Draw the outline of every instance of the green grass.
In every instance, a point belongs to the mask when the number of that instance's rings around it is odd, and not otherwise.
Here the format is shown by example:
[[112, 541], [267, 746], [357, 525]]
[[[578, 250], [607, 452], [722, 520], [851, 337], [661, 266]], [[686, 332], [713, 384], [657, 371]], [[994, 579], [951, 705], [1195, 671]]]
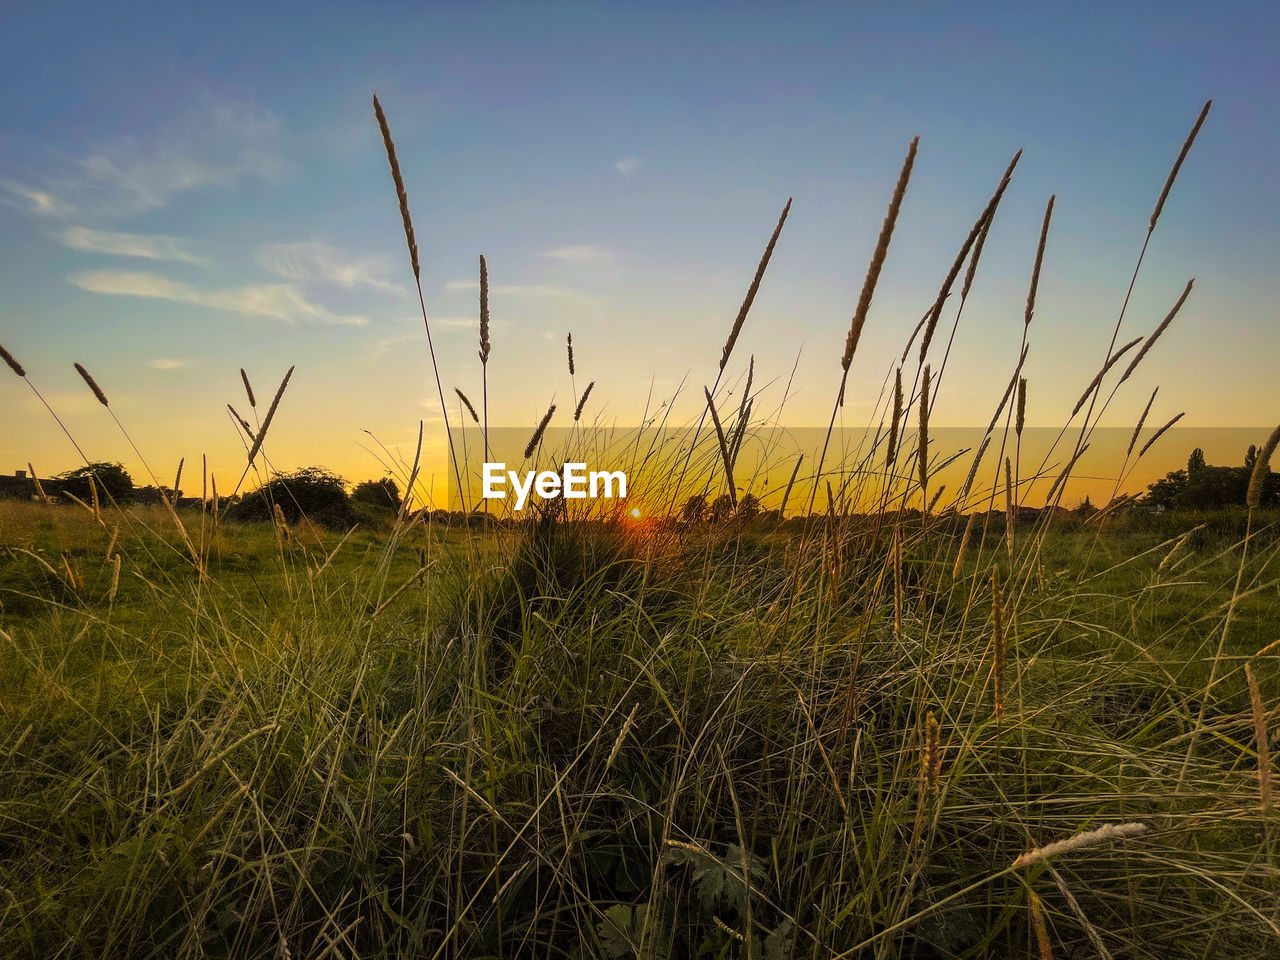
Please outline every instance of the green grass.
[[[807, 534], [756, 526], [668, 535], [600, 523], [464, 532], [420, 524], [339, 534], [224, 524], [217, 536], [187, 518], [209, 561], [202, 582], [158, 509], [118, 513], [123, 570], [114, 602], [105, 551], [112, 534], [81, 509], [0, 503], [0, 658], [0, 953], [6, 956], [690, 956], [1021, 956], [1036, 950], [1027, 911], [1029, 889], [1045, 902], [1055, 957], [1089, 947], [1089, 926], [1116, 957], [1268, 957], [1276, 947], [1277, 852], [1274, 819], [1262, 816], [1243, 660], [1277, 638], [1274, 518], [1254, 517], [1247, 557], [1229, 531], [1199, 535], [1170, 555], [1169, 530], [1118, 524], [1051, 531], [1035, 554], [1028, 526], [1011, 573], [999, 530], [952, 575], [956, 535], [904, 526], [900, 636], [895, 634], [893, 554], [858, 517], [817, 522]], [[1011, 872], [1021, 851], [1109, 822], [1143, 821], [1148, 834]], [[1002, 568], [1009, 653], [1006, 717], [993, 720], [989, 568]], [[928, 710], [941, 721], [942, 775], [936, 796], [921, 790], [921, 728]], [[1268, 704], [1278, 702], [1274, 651], [1255, 661]]]

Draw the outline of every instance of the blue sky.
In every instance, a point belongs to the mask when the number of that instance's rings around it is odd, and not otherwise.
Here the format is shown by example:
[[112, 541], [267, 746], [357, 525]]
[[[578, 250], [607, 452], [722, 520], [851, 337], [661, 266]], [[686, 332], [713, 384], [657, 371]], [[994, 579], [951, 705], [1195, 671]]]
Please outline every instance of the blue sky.
[[[1203, 101], [1215, 106], [1164, 210], [1120, 340], [1150, 331], [1193, 275], [1198, 284], [1182, 315], [1112, 407], [1110, 424], [1131, 424], [1157, 382], [1163, 386], [1153, 418], [1186, 409], [1189, 426], [1268, 425], [1280, 415], [1277, 358], [1280, 74], [1273, 46], [1280, 20], [1275, 4], [982, 5], [369, 4], [7, 5], [0, 14], [0, 341], [20, 358], [94, 458], [131, 460], [70, 368], [77, 359], [93, 371], [144, 451], [161, 464], [202, 455], [230, 473], [240, 450], [223, 405], [240, 402], [241, 365], [265, 395], [290, 363], [299, 365], [271, 444], [278, 466], [324, 463], [354, 479], [379, 473], [366, 430], [395, 447], [439, 417], [390, 178], [369, 103], [377, 90], [391, 120], [405, 173], [445, 382], [477, 397], [475, 258], [487, 255], [493, 285], [492, 421], [533, 425], [551, 400], [572, 405], [562, 344], [573, 331], [581, 386], [595, 378], [601, 414], [636, 422], [649, 390], [666, 397], [687, 374], [691, 415], [775, 219], [788, 196], [795, 205], [729, 373], [738, 376], [752, 353], [775, 402], [799, 358], [785, 421], [824, 423], [838, 382], [840, 351], [889, 194], [911, 136], [921, 135], [919, 159], [851, 379], [845, 423], [862, 425], [889, 369], [1014, 150], [1026, 151], [994, 227], [952, 354], [938, 416], [948, 425], [985, 423], [1013, 364], [1040, 216], [1049, 193], [1058, 195], [1029, 352], [1030, 423], [1060, 424], [1101, 361], [1156, 195]], [[75, 466], [74, 452], [14, 377], [1, 381], [0, 470], [36, 461], [44, 473]]]

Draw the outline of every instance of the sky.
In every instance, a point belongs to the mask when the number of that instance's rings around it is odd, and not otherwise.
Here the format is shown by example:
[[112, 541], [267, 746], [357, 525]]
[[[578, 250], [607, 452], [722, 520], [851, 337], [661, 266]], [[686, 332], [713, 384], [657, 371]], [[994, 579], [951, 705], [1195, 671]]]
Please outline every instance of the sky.
[[[321, 464], [354, 481], [382, 474], [387, 449], [409, 457], [422, 419], [429, 473], [447, 473], [439, 401], [391, 179], [370, 102], [377, 92], [395, 133], [422, 261], [422, 289], [452, 418], [455, 386], [479, 403], [477, 256], [488, 259], [493, 323], [488, 389], [490, 423], [531, 429], [553, 401], [562, 418], [592, 380], [591, 416], [632, 425], [673, 397], [679, 423], [697, 417], [732, 321], [784, 202], [794, 205], [722, 383], [734, 389], [754, 356], [758, 407], [792, 426], [826, 425], [838, 385], [844, 340], [893, 185], [912, 136], [921, 137], [913, 176], [854, 364], [840, 424], [860, 428], [872, 417], [887, 375], [1015, 150], [1025, 151], [995, 221], [948, 360], [936, 425], [986, 425], [1018, 356], [1027, 288], [1045, 203], [1057, 195], [1027, 354], [1028, 424], [1060, 426], [1103, 359], [1161, 185], [1205, 99], [1215, 104], [1164, 208], [1126, 314], [1119, 342], [1151, 332], [1193, 276], [1197, 283], [1181, 314], [1108, 408], [1105, 426], [1132, 426], [1157, 384], [1153, 424], [1185, 410], [1181, 428], [1271, 426], [1280, 416], [1277, 155], [1280, 151], [1280, 9], [1273, 4], [410, 4], [4, 4], [0, 10], [0, 337], [92, 460], [122, 460], [143, 483], [147, 469], [71, 367], [80, 361], [92, 372], [150, 467], [167, 483], [179, 458], [238, 477], [245, 453], [225, 404], [250, 417], [238, 371], [248, 371], [262, 411], [286, 369], [297, 366], [266, 445], [276, 468]], [[80, 456], [24, 382], [7, 374], [0, 381], [0, 472], [35, 466], [45, 476], [78, 466]], [[948, 308], [930, 363], [939, 364], [955, 310]], [[576, 379], [565, 368], [565, 334], [574, 334]]]

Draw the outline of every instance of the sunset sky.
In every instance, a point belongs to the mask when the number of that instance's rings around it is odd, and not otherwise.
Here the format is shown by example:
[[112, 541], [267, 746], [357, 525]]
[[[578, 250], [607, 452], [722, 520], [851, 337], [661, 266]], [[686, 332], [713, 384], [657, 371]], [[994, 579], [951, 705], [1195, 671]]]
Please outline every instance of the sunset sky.
[[[754, 354], [761, 413], [776, 407], [798, 362], [783, 422], [825, 426], [838, 383], [845, 333], [908, 141], [920, 135], [919, 158], [853, 370], [843, 423], [862, 427], [889, 370], [1015, 150], [1025, 151], [993, 229], [949, 362], [935, 422], [949, 426], [986, 425], [1016, 359], [1027, 285], [1045, 201], [1058, 196], [1030, 339], [1028, 423], [1059, 426], [1102, 360], [1159, 189], [1203, 102], [1215, 104], [1155, 230], [1120, 340], [1150, 332], [1193, 276], [1197, 285], [1181, 315], [1109, 409], [1107, 424], [1131, 427], [1157, 383], [1154, 423], [1186, 410], [1186, 427], [1271, 426], [1279, 419], [1280, 155], [1280, 9], [1274, 3], [789, 5], [365, 4], [5, 4], [0, 15], [0, 340], [20, 361], [92, 459], [121, 460], [144, 482], [133, 452], [71, 368], [82, 361], [166, 483], [180, 457], [238, 477], [244, 456], [224, 404], [246, 407], [238, 370], [246, 367], [263, 404], [289, 365], [298, 366], [266, 445], [277, 468], [322, 464], [354, 481], [379, 475], [378, 442], [411, 455], [419, 418], [427, 421], [429, 469], [444, 474], [441, 416], [390, 176], [369, 99], [377, 91], [396, 137], [421, 252], [423, 289], [445, 381], [478, 399], [476, 257], [486, 254], [492, 283], [491, 423], [531, 429], [554, 399], [566, 425], [573, 400], [563, 341], [573, 331], [580, 389], [595, 379], [591, 415], [631, 425], [678, 387], [681, 421], [696, 417], [732, 320], [784, 201], [795, 204], [726, 376], [739, 379]], [[23, 382], [0, 370], [0, 473], [34, 464], [46, 476], [78, 465], [77, 454]], [[953, 310], [934, 347], [939, 362]]]

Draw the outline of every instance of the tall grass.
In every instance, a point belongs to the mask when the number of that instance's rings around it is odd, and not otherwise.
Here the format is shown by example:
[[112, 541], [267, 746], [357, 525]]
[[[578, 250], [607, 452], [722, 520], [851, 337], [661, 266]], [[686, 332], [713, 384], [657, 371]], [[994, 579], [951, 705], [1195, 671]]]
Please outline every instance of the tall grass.
[[[1019, 451], [1026, 401], [1026, 341], [965, 482], [949, 494], [936, 478], [957, 455], [929, 437], [949, 353], [933, 361], [925, 334], [914, 379], [892, 365], [867, 438], [804, 473], [797, 457], [784, 490], [766, 492], [740, 456], [744, 445], [771, 436], [752, 359], [736, 412], [719, 391], [737, 335], [786, 217], [784, 210], [704, 396], [715, 436], [693, 429], [669, 452], [657, 427], [625, 438], [638, 484], [662, 491], [688, 471], [690, 491], [724, 489], [732, 510], [711, 524], [696, 510], [634, 522], [602, 510], [544, 510], [523, 524], [449, 525], [413, 500], [386, 522], [333, 533], [310, 524], [238, 524], [195, 516], [189, 551], [161, 509], [100, 504], [98, 515], [45, 502], [0, 504], [0, 954], [17, 957], [753, 957], [1270, 957], [1280, 950], [1280, 873], [1270, 792], [1276, 675], [1277, 516], [1260, 505], [1183, 530], [1171, 519], [1105, 510], [1087, 520], [1050, 511], [1021, 524], [1019, 505], [1058, 498], [1088, 441], [1024, 476]], [[916, 152], [913, 140], [846, 339], [838, 407]], [[963, 302], [1012, 164], [943, 286], [945, 296], [968, 257]], [[266, 437], [288, 376], [257, 431], [236, 414], [249, 468], [270, 476]], [[526, 457], [578, 453], [593, 433], [573, 428], [563, 449], [547, 449], [553, 405], [531, 436]], [[794, 486], [827, 491], [825, 511], [786, 517]], [[1045, 211], [1022, 328], [1032, 316], [1051, 212]], [[398, 162], [392, 161], [415, 278], [420, 273]], [[482, 259], [481, 364], [488, 361], [487, 270]], [[749, 516], [745, 492], [758, 491], [775, 513]], [[412, 464], [396, 464], [413, 496], [422, 439]], [[1002, 449], [986, 481], [981, 456], [996, 437]], [[1109, 348], [1091, 397], [1122, 355]], [[488, 418], [458, 394], [489, 442]], [[0, 354], [18, 377], [29, 373], [7, 350]]]

